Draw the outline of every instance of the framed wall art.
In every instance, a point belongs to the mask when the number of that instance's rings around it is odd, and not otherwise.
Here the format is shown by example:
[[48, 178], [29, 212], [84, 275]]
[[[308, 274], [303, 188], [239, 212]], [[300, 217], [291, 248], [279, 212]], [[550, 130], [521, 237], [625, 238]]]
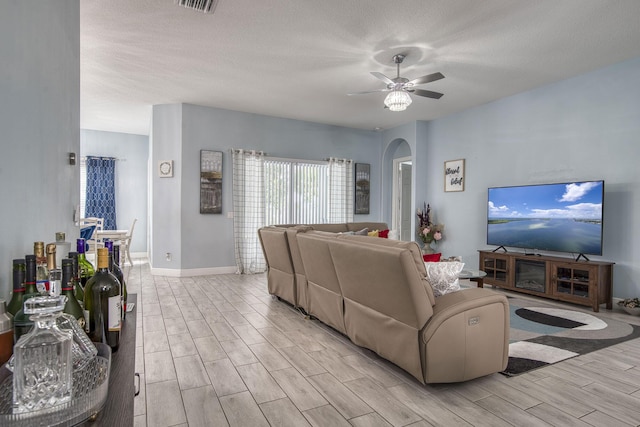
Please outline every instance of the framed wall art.
[[360, 163], [355, 163], [355, 180], [354, 203], [354, 214], [369, 214], [370, 204], [370, 164]]
[[220, 151], [200, 150], [200, 214], [222, 214], [222, 177], [223, 153]]
[[465, 169], [465, 159], [459, 159], [457, 160], [445, 161], [444, 166], [444, 188], [445, 192], [455, 192], [464, 191]]
[[164, 178], [169, 178], [173, 177], [173, 160], [164, 160], [159, 162], [158, 173], [159, 177]]

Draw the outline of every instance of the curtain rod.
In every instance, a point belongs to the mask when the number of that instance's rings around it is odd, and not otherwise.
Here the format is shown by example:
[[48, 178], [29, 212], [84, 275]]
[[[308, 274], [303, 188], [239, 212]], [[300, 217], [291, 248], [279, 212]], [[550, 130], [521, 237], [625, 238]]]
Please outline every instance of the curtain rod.
[[126, 159], [124, 158], [119, 158], [100, 156], [84, 156], [80, 158], [82, 161], [86, 161], [87, 158], [96, 158], [104, 160], [112, 159], [116, 161], [126, 161]]

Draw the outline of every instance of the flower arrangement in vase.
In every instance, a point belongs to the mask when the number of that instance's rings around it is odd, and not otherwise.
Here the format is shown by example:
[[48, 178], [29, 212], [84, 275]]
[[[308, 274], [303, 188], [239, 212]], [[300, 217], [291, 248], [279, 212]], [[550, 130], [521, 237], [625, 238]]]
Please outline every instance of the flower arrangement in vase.
[[418, 232], [418, 237], [424, 243], [423, 252], [426, 254], [430, 254], [435, 252], [432, 245], [443, 239], [444, 224], [433, 224], [431, 217], [431, 210], [430, 205], [424, 203], [424, 209], [417, 209], [417, 215], [419, 219]]

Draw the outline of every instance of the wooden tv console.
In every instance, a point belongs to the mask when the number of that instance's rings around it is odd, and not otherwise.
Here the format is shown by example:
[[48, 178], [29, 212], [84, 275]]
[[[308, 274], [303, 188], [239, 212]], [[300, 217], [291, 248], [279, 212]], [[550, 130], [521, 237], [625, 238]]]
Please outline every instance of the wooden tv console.
[[591, 306], [594, 312], [598, 312], [600, 304], [606, 304], [606, 309], [612, 309], [612, 276], [614, 263], [610, 262], [578, 260], [567, 258], [542, 255], [531, 255], [513, 252], [495, 252], [487, 250], [479, 250], [479, 268], [487, 274], [483, 281], [486, 284], [503, 288], [514, 291], [582, 305]]

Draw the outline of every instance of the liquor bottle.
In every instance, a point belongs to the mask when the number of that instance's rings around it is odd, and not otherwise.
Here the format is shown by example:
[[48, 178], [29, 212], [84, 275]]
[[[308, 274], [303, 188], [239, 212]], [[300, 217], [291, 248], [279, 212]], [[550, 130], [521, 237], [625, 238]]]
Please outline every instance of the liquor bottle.
[[55, 240], [56, 250], [56, 264], [60, 269], [62, 265], [62, 259], [65, 259], [65, 254], [68, 254], [71, 248], [71, 243], [66, 241], [66, 234], [63, 232], [56, 232], [55, 234], [56, 242]]
[[48, 283], [48, 293], [52, 296], [59, 296], [61, 293], [61, 287], [62, 273], [61, 269], [57, 267], [56, 260], [56, 243], [51, 243], [46, 245], [47, 268], [49, 276]]
[[47, 259], [45, 255], [45, 251], [44, 242], [34, 242], [34, 254], [36, 258], [36, 285], [38, 292], [43, 293], [48, 292], [48, 280]]
[[97, 265], [98, 269], [92, 278], [88, 280], [85, 286], [85, 297], [84, 301], [85, 319], [88, 318], [88, 336], [94, 342], [101, 342], [110, 346], [113, 351], [117, 351], [119, 344], [122, 316], [121, 312], [120, 285], [117, 279], [108, 269], [109, 258], [107, 248], [98, 248], [98, 256]]
[[25, 259], [13, 259], [13, 293], [8, 305], [7, 306], [7, 313], [11, 314], [12, 317], [22, 308], [23, 304], [25, 289], [24, 285], [26, 273], [26, 263]]
[[127, 302], [128, 297], [126, 283], [122, 269], [120, 267], [120, 245], [113, 245], [113, 272], [120, 282], [122, 287], [122, 292], [123, 320], [126, 316]]
[[13, 320], [14, 328], [14, 332], [13, 336], [14, 342], [15, 344], [21, 336], [29, 332], [33, 326], [33, 322], [24, 311], [24, 302], [33, 297], [42, 295], [38, 291], [36, 285], [36, 259], [35, 255], [26, 255], [25, 258], [26, 266], [25, 289], [23, 305], [15, 315]]
[[86, 259], [85, 250], [85, 240], [81, 238], [77, 239], [77, 243], [78, 261], [80, 273], [80, 281], [83, 288], [86, 287], [86, 282], [94, 275], [95, 271], [93, 265]]
[[62, 295], [66, 296], [67, 300], [64, 307], [63, 312], [72, 315], [84, 331], [85, 325], [84, 313], [75, 296], [74, 292], [73, 269], [73, 263], [71, 259], [62, 259], [62, 284], [61, 289]]
[[80, 274], [78, 260], [78, 252], [69, 252], [68, 257], [72, 262], [72, 279], [74, 286], [74, 291], [76, 299], [82, 308], [84, 307], [84, 290], [82, 285], [80, 281]]

